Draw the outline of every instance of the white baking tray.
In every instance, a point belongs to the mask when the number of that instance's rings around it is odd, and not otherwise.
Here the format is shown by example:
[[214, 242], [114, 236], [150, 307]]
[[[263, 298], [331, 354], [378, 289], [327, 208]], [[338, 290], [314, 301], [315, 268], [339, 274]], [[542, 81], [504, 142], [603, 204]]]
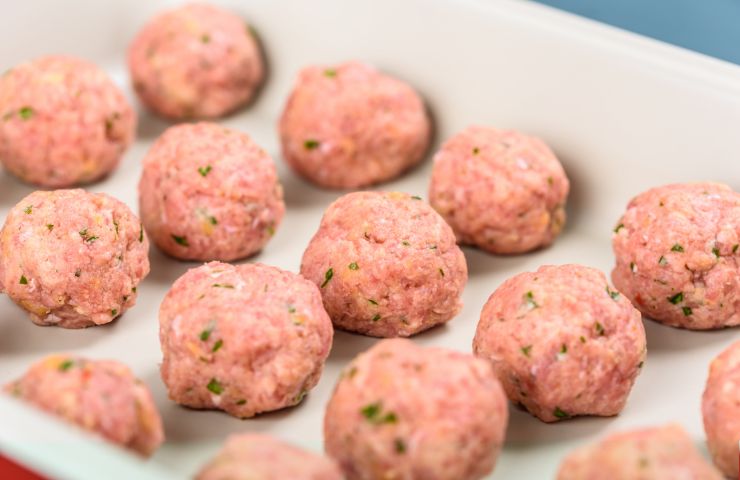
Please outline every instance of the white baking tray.
[[[323, 210], [340, 193], [317, 190], [290, 173], [281, 160], [276, 133], [277, 120], [298, 68], [306, 64], [360, 58], [408, 81], [423, 93], [436, 119], [436, 143], [472, 123], [518, 128], [543, 137], [560, 156], [572, 181], [567, 229], [552, 248], [526, 255], [500, 258], [465, 248], [470, 274], [462, 313], [447, 325], [415, 337], [415, 342], [469, 351], [481, 307], [489, 295], [506, 277], [549, 263], [577, 262], [609, 271], [613, 263], [610, 242], [612, 228], [630, 197], [649, 187], [670, 182], [717, 179], [740, 189], [740, 68], [533, 4], [509, 0], [253, 0], [225, 3], [252, 21], [264, 43], [270, 68], [268, 81], [255, 105], [222, 123], [249, 133], [275, 157], [286, 193], [287, 215], [273, 240], [255, 260], [297, 271], [303, 250], [316, 228]], [[321, 382], [299, 407], [242, 421], [218, 412], [184, 410], [168, 400], [158, 374], [157, 307], [172, 282], [193, 264], [174, 261], [151, 249], [152, 272], [140, 287], [138, 304], [113, 324], [79, 331], [36, 327], [6, 298], [0, 299], [0, 382], [19, 376], [30, 363], [51, 352], [69, 351], [95, 358], [114, 358], [127, 363], [151, 388], [164, 420], [167, 442], [147, 463], [7, 398], [0, 398], [0, 448], [51, 477], [88, 479], [181, 478], [191, 476], [232, 432], [265, 431], [314, 451], [321, 452], [323, 411], [342, 366], [377, 340], [338, 332]], [[550, 478], [566, 452], [614, 430], [677, 420], [689, 430], [698, 446], [704, 447], [699, 401], [710, 359], [740, 335], [740, 331], [694, 332], [672, 329], [647, 321], [648, 359], [622, 414], [615, 418], [583, 418], [547, 425], [516, 409], [512, 409], [506, 444], [492, 478]], [[124, 63], [126, 47], [136, 30], [150, 15], [174, 2], [145, 1], [25, 0], [0, 6], [0, 70], [40, 54], [67, 53], [89, 58], [105, 67], [130, 94]], [[167, 124], [141, 111], [139, 138], [113, 176], [89, 189], [111, 193], [137, 209], [136, 191], [142, 155]], [[401, 179], [382, 187], [426, 196], [430, 161]], [[0, 211], [1, 215], [33, 189], [0, 173]]]

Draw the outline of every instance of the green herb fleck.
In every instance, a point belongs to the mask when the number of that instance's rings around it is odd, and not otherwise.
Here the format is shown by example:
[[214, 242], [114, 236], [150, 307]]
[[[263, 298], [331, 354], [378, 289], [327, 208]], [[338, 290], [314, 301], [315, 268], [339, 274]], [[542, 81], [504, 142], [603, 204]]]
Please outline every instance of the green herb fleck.
[[132, 287], [131, 291], [134, 293], [138, 292], [137, 291], [137, 287]]
[[28, 284], [28, 280], [27, 279], [23, 274], [20, 278], [20, 279], [19, 283], [23, 285], [27, 285]]
[[292, 305], [290, 303], [287, 307], [288, 312], [291, 314], [295, 313], [296, 312], [296, 308]]
[[740, 244], [734, 244], [732, 248], [732, 254], [737, 253], [738, 249], [740, 248]]
[[224, 340], [220, 339], [216, 341], [212, 349], [212, 353], [214, 353], [218, 351], [222, 347], [224, 342], [222, 341]]
[[402, 245], [407, 246], [407, 247], [411, 245], [410, 242], [409, 242], [405, 240], [403, 242], [402, 240]]
[[438, 249], [437, 248], [437, 245], [432, 245], [428, 248], [434, 250]]
[[359, 268], [358, 264], [355, 262], [353, 262], [349, 264], [348, 268], [351, 270], [358, 270]]
[[658, 264], [662, 266], [664, 266], [668, 264], [667, 259], [663, 256], [661, 256], [658, 261]]
[[245, 399], [241, 399], [236, 402], [236, 405], [245, 405], [247, 402], [247, 400]]
[[321, 285], [320, 287], [323, 288], [327, 285], [332, 278], [334, 273], [333, 268], [329, 268], [326, 272], [324, 281]]
[[50, 233], [53, 230], [54, 226], [53, 224], [47, 224], [46, 227]]
[[526, 345], [520, 349], [523, 355], [527, 357], [530, 357], [530, 353], [533, 346], [531, 345]]
[[419, 196], [413, 195], [415, 196], [411, 196], [411, 199], [417, 200], [421, 200], [423, 199]]
[[211, 40], [210, 35], [206, 34], [203, 34], [200, 39], [203, 44], [208, 44], [210, 41]]
[[618, 299], [620, 295], [618, 291], [614, 290], [611, 290], [609, 286], [607, 284], [606, 289], [606, 291], [609, 296], [614, 300], [616, 300]]
[[683, 301], [684, 297], [683, 293], [681, 292], [680, 292], [670, 297], [667, 297], [667, 300], [671, 303], [675, 305], [678, 304]]
[[310, 139], [304, 141], [304, 148], [308, 150], [313, 150], [319, 147], [321, 143], [316, 140]]
[[444, 270], [441, 268], [438, 269], [441, 276], [444, 277], [445, 275]]
[[115, 230], [116, 235], [120, 234], [119, 233], [119, 225], [118, 221], [114, 220], [113, 221], [113, 222]]
[[58, 365], [58, 371], [65, 372], [70, 369], [74, 365], [74, 361], [70, 359], [67, 359]]
[[566, 343], [561, 345], [560, 354], [566, 354], [568, 350]]
[[24, 209], [24, 213], [29, 214], [33, 213], [32, 212], [33, 207], [30, 205]]
[[82, 239], [86, 242], [91, 243], [98, 239], [100, 237], [89, 234], [87, 228], [84, 229], [78, 232]]
[[718, 258], [720, 257], [720, 252], [719, 248], [715, 247], [712, 249], [712, 253]]
[[226, 283], [214, 283], [212, 286], [212, 287], [217, 288], [234, 289], [235, 288], [234, 285]]
[[76, 269], [75, 274], [74, 272], [75, 277], [80, 277], [82, 272], [81, 273], [81, 269]]
[[209, 216], [208, 219], [211, 225], [217, 225], [218, 223], [217, 219], [213, 216]]
[[21, 118], [21, 119], [26, 120], [30, 119], [34, 114], [34, 110], [30, 107], [29, 106], [25, 106], [20, 109], [18, 113]]
[[585, 343], [584, 344], [586, 343], [586, 339], [585, 336], [580, 336], [580, 339], [581, 343]]
[[144, 236], [143, 224], [140, 224], [140, 228], [139, 241], [140, 243], [143, 242]]
[[208, 166], [198, 168], [198, 171], [201, 176], [205, 177], [211, 172], [212, 168], [212, 166], [210, 165], [206, 165]]
[[372, 319], [373, 322], [376, 322], [380, 320], [381, 319], [381, 315], [379, 314], [375, 314]]
[[396, 438], [394, 441], [394, 448], [397, 454], [402, 454], [406, 452], [406, 445], [402, 438]]
[[605, 334], [605, 330], [603, 326], [600, 322], [596, 321], [594, 325], [596, 331], [599, 336], [604, 336]]
[[534, 300], [534, 296], [532, 291], [528, 291], [524, 296], [524, 300], [527, 307], [531, 310], [539, 307], [538, 303]]
[[115, 317], [118, 314], [118, 310], [116, 309], [111, 309], [111, 316]]
[[372, 299], [368, 299], [368, 302], [372, 304], [372, 305], [376, 305], [377, 307], [378, 303], [378, 302]]
[[362, 408], [360, 412], [366, 419], [371, 420], [377, 417], [380, 413], [382, 407], [379, 401], [375, 403], [369, 404]]
[[179, 245], [186, 247], [190, 247], [186, 237], [184, 236], [179, 236], [172, 234], [171, 236], [174, 241]]
[[625, 227], [623, 223], [619, 223], [614, 229], [614, 233], [618, 233], [621, 229]]
[[200, 332], [199, 336], [200, 340], [205, 342], [209, 339], [211, 334], [215, 327], [215, 321], [210, 321], [207, 325], [205, 329]]
[[676, 252], [684, 252], [684, 249], [680, 244], [676, 243], [671, 247], [671, 251]]
[[211, 378], [206, 388], [211, 392], [216, 395], [220, 395], [223, 391], [223, 387], [219, 381], [215, 378]]
[[569, 414], [561, 409], [561, 408], [556, 406], [553, 412], [553, 415], [557, 418], [561, 419], [568, 418]]
[[644, 361], [640, 361], [637, 366], [638, 369], [642, 368], [644, 364]]
[[693, 313], [691, 308], [687, 306], [683, 306], [685, 307], [682, 307], [682, 311], [685, 316], [689, 316]]
[[335, 69], [325, 69], [324, 71], [324, 75], [327, 77], [332, 78], [336, 77], [337, 72], [336, 71]]

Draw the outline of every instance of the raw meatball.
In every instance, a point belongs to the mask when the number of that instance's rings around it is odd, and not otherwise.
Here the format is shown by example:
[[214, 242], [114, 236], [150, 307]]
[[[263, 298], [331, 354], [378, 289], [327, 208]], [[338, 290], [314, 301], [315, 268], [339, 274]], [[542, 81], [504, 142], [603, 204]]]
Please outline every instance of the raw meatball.
[[252, 480], [344, 480], [341, 472], [336, 464], [328, 458], [307, 452], [266, 435], [248, 433], [230, 436], [222, 449], [210, 463], [205, 466], [197, 476], [197, 480], [235, 480], [239, 479]]
[[738, 445], [740, 441], [740, 342], [736, 342], [715, 358], [711, 364], [702, 403], [703, 420], [709, 448], [715, 464], [719, 468], [729, 477], [738, 478], [738, 462], [739, 458]]
[[236, 417], [245, 417], [298, 404], [309, 390], [317, 384], [331, 347], [333, 332], [330, 320], [322, 306], [320, 295], [315, 285], [295, 274], [262, 264], [231, 265], [218, 262], [212, 262], [187, 272], [175, 282], [160, 307], [160, 341], [163, 353], [161, 373], [171, 399], [188, 407], [202, 409], [221, 409]]
[[508, 279], [489, 298], [482, 311], [473, 344], [474, 354], [490, 360], [509, 398], [543, 421], [551, 422], [579, 415], [613, 416], [621, 411], [646, 356], [646, 337], [640, 314], [623, 295], [609, 286], [603, 273], [592, 268], [576, 265], [542, 266], [535, 272], [525, 272]]
[[149, 271], [148, 251], [149, 245], [139, 220], [125, 204], [105, 194], [89, 193], [80, 189], [73, 190], [37, 191], [27, 196], [10, 210], [0, 235], [0, 286], [14, 302], [29, 312], [33, 322], [40, 325], [55, 325], [67, 328], [79, 328], [109, 323], [135, 304], [137, 286]]
[[685, 479], [706, 480], [722, 480], [722, 475], [700, 455], [686, 431], [680, 425], [670, 424], [665, 426], [648, 428], [613, 434], [595, 444], [579, 448], [569, 455], [561, 464], [557, 480], [671, 480]]
[[406, 83], [381, 73], [369, 66], [358, 62], [347, 62], [332, 68], [317, 66], [307, 67], [301, 71], [280, 119], [279, 129], [284, 157], [293, 169], [302, 176], [322, 187], [347, 189], [371, 185], [392, 179], [421, 161], [430, 144], [431, 127], [423, 102], [415, 91]]
[[358, 192], [345, 195], [330, 205], [325, 213], [320, 226], [303, 255], [301, 275], [319, 285], [325, 306], [336, 327], [377, 337], [409, 336], [450, 320], [461, 310], [462, 304], [460, 297], [467, 279], [467, 268], [463, 254], [456, 244], [452, 230], [432, 208], [420, 199], [403, 193]]
[[614, 283], [646, 316], [671, 326], [693, 329], [710, 329], [740, 325], [740, 193], [735, 192], [725, 185], [716, 183], [671, 184], [651, 189], [639, 195], [630, 202], [625, 213], [614, 230], [613, 241], [616, 263], [612, 276]]
[[566, 216], [565, 205], [569, 190], [569, 181], [560, 163], [548, 146], [539, 139], [511, 130], [500, 130], [488, 127], [472, 126], [452, 137], [435, 156], [430, 189], [430, 202], [452, 227], [461, 243], [475, 245], [489, 252], [500, 254], [522, 253], [551, 244], [563, 228]]
[[173, 119], [196, 118], [215, 118], [229, 113], [248, 103], [252, 99], [262, 82], [264, 75], [263, 58], [258, 44], [249, 26], [238, 16], [215, 6], [201, 3], [182, 6], [162, 13], [150, 20], [139, 32], [130, 46], [128, 53], [128, 65], [135, 90], [144, 104], [159, 115]]
[[147, 232], [160, 249], [177, 258], [192, 260], [232, 260], [251, 255], [259, 251], [273, 235], [284, 214], [283, 192], [278, 180], [275, 166], [269, 155], [246, 135], [211, 123], [181, 125], [169, 128], [156, 142], [144, 159], [142, 176], [139, 185], [139, 195], [142, 220]]
[[349, 480], [399, 479], [414, 480], [470, 480], [482, 478], [492, 471], [503, 443], [508, 420], [507, 402], [501, 387], [488, 363], [470, 355], [439, 348], [423, 348], [406, 339], [382, 340], [353, 360], [343, 373], [328, 404], [324, 421], [325, 448], [329, 455], [337, 460]]
[[127, 366], [112, 360], [91, 360], [71, 355], [57, 354], [48, 356], [32, 365], [25, 375], [4, 387], [5, 391], [20, 399], [58, 416], [85, 429], [99, 434], [108, 440], [146, 456], [152, 454], [164, 440], [162, 422], [151, 395], [145, 384], [135, 377]]
[[0, 160], [7, 170], [26, 182], [49, 187], [64, 187], [92, 182], [110, 173], [118, 164], [123, 154], [135, 137], [136, 123], [135, 113], [121, 91], [100, 68], [83, 60], [66, 56], [45, 56], [15, 67], [0, 77]]

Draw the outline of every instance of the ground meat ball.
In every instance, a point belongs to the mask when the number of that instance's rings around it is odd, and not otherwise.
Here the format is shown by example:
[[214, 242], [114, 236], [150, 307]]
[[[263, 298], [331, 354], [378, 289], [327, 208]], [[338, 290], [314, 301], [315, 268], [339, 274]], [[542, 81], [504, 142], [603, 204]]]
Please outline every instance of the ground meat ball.
[[410, 480], [472, 480], [482, 478], [492, 471], [503, 443], [508, 420], [507, 402], [500, 385], [488, 363], [470, 355], [439, 348], [424, 348], [404, 339], [382, 340], [365, 353], [360, 354], [344, 371], [328, 405], [324, 422], [325, 448], [329, 455], [337, 460], [349, 480], [401, 479]]
[[162, 422], [149, 390], [139, 379], [135, 378], [127, 366], [112, 360], [91, 360], [71, 355], [57, 354], [48, 356], [34, 364], [21, 378], [5, 386], [5, 391], [18, 398], [56, 415], [85, 429], [99, 434], [108, 440], [146, 456], [154, 452], [164, 440]]
[[258, 252], [274, 234], [284, 214], [283, 192], [278, 180], [275, 166], [269, 155], [246, 135], [211, 123], [198, 123], [171, 127], [157, 141], [144, 159], [142, 176], [139, 185], [139, 195], [142, 220], [148, 233], [160, 249], [177, 258], [193, 260], [235, 260]]
[[609, 416], [618, 414], [623, 408], [646, 355], [646, 337], [640, 314], [624, 296], [609, 286], [605, 277], [600, 271], [579, 265], [542, 266], [535, 272], [526, 272], [508, 279], [492, 294], [483, 308], [473, 344], [474, 354], [490, 360], [509, 398], [543, 421], [551, 422], [579, 415]]
[[281, 117], [279, 127], [284, 157], [297, 173], [320, 186], [331, 188], [355, 188], [383, 182], [396, 177], [422, 160], [430, 142], [431, 126], [422, 101], [416, 92], [406, 83], [381, 73], [366, 64], [355, 62], [347, 62], [334, 67], [310, 66], [301, 71]]
[[26, 182], [49, 187], [64, 187], [92, 182], [110, 173], [116, 166], [135, 135], [136, 125], [135, 113], [121, 92], [104, 72], [96, 66], [80, 59], [64, 56], [47, 56], [16, 66], [0, 77], [0, 160], [8, 171]]
[[569, 182], [559, 161], [545, 143], [538, 139], [510, 130], [500, 130], [488, 127], [472, 126], [452, 137], [435, 156], [430, 191], [430, 202], [452, 227], [461, 243], [471, 244], [490, 252], [500, 254], [521, 253], [551, 244], [565, 224], [565, 204], [569, 189]]
[[613, 241], [616, 263], [612, 276], [614, 283], [646, 316], [671, 326], [693, 329], [709, 329], [740, 325], [740, 193], [734, 192], [726, 185], [714, 183], [695, 183], [691, 184], [675, 184], [654, 188], [639, 195], [630, 202], [625, 213], [614, 230]]
[[76, 190], [37, 191], [24, 198], [9, 212], [0, 235], [0, 281], [2, 288], [14, 302], [29, 312], [33, 322], [40, 325], [55, 325], [67, 328], [79, 328], [108, 323], [135, 304], [137, 286], [149, 272], [148, 243], [139, 220], [125, 204], [105, 194], [97, 194]]
[[322, 456], [310, 453], [263, 434], [247, 434], [233, 435], [228, 438], [223, 448], [210, 463], [205, 466], [197, 476], [197, 480], [235, 480], [239, 479], [252, 480], [344, 480], [341, 472], [334, 462]]
[[236, 417], [250, 417], [256, 414], [295, 405], [317, 384], [332, 343], [333, 332], [330, 320], [322, 306], [320, 295], [315, 285], [295, 274], [262, 264], [231, 265], [218, 262], [212, 262], [189, 271], [176, 281], [160, 307], [160, 341], [163, 353], [161, 373], [171, 399], [188, 407], [202, 409], [221, 409]]
[[204, 4], [189, 4], [160, 14], [147, 23], [135, 37], [128, 51], [128, 64], [134, 87], [140, 99], [151, 109], [158, 114], [171, 119], [220, 117], [241, 107], [253, 98], [264, 77], [264, 65], [259, 46], [249, 26], [238, 16], [215, 6]]
[[736, 342], [720, 354], [711, 364], [702, 403], [703, 420], [709, 448], [715, 464], [729, 477], [738, 479], [738, 445], [740, 441], [740, 342]]
[[325, 307], [336, 327], [377, 337], [408, 336], [448, 321], [462, 309], [460, 297], [467, 279], [467, 268], [463, 254], [456, 244], [452, 230], [432, 208], [420, 199], [403, 193], [357, 192], [342, 196], [327, 209], [320, 226], [303, 255], [301, 273], [320, 287]]
[[681, 479], [710, 480], [722, 480], [721, 474], [699, 454], [687, 432], [679, 425], [671, 424], [666, 426], [648, 428], [613, 434], [595, 444], [579, 448], [568, 456], [561, 464], [557, 480], [675, 480]]

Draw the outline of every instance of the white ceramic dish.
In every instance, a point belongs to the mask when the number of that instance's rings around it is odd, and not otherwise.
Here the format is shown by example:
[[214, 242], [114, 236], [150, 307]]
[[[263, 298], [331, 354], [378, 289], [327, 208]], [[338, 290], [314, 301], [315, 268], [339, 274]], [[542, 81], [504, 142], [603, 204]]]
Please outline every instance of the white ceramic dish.
[[[653, 185], [677, 181], [720, 180], [740, 189], [740, 68], [526, 2], [507, 0], [319, 0], [313, 1], [255, 0], [226, 3], [256, 25], [269, 57], [270, 77], [258, 101], [249, 109], [222, 122], [249, 133], [275, 156], [285, 189], [288, 213], [276, 236], [256, 260], [296, 271], [303, 251], [324, 209], [339, 193], [318, 190], [293, 176], [281, 162], [275, 125], [297, 69], [308, 63], [363, 59], [407, 80], [423, 93], [436, 117], [437, 143], [472, 122], [518, 128], [545, 138], [562, 158], [573, 185], [566, 231], [552, 248], [522, 256], [494, 257], [466, 248], [471, 278], [464, 294], [465, 310], [447, 326], [417, 336], [414, 341], [469, 351], [481, 307], [491, 292], [508, 276], [547, 263], [579, 262], [609, 271], [613, 262], [610, 244], [611, 229], [631, 196]], [[339, 332], [320, 384], [299, 407], [240, 422], [222, 413], [185, 410], [168, 401], [158, 373], [157, 307], [171, 283], [192, 264], [176, 262], [151, 249], [152, 272], [141, 286], [138, 304], [112, 325], [79, 331], [35, 327], [7, 298], [0, 299], [0, 382], [19, 376], [31, 362], [52, 351], [72, 351], [95, 358], [115, 358], [128, 364], [152, 389], [165, 422], [167, 443], [146, 463], [9, 399], [0, 397], [0, 449], [52, 477], [88, 479], [181, 478], [192, 475], [215, 451], [230, 432], [267, 431], [309, 449], [322, 451], [322, 412], [342, 365], [376, 340]], [[649, 357], [622, 415], [612, 419], [584, 418], [548, 426], [513, 408], [507, 441], [493, 478], [551, 478], [565, 452], [614, 430], [678, 420], [703, 445], [699, 405], [709, 359], [740, 335], [740, 331], [691, 332], [672, 329], [647, 321]], [[136, 30], [150, 15], [173, 2], [138, 1], [32, 0], [4, 3], [0, 17], [0, 70], [43, 53], [67, 53], [86, 57], [103, 65], [130, 92], [124, 67], [125, 49]], [[136, 191], [142, 155], [167, 124], [142, 112], [138, 140], [114, 175], [89, 189], [111, 193], [136, 208]], [[430, 161], [384, 188], [426, 195]], [[0, 173], [0, 211], [2, 215], [32, 189]]]

